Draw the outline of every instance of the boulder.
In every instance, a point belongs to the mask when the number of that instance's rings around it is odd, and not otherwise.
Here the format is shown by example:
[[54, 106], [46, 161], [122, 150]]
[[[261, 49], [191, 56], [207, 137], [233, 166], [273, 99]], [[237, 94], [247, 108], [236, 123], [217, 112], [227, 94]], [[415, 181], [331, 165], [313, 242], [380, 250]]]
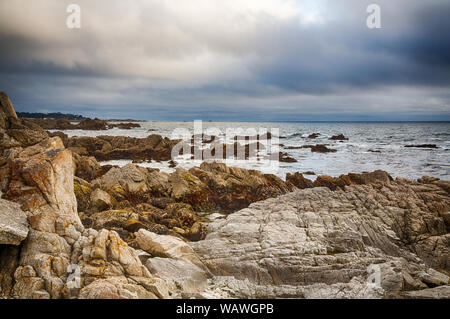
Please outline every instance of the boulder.
[[286, 182], [290, 182], [291, 183], [296, 187], [300, 189], [311, 188], [313, 187], [313, 182], [310, 180], [306, 178], [300, 173], [297, 172], [293, 174], [287, 173], [286, 176]]
[[111, 208], [113, 205], [111, 196], [106, 192], [100, 189], [96, 189], [91, 193], [90, 198], [90, 204], [91, 208], [97, 211], [103, 211]]
[[28, 233], [28, 224], [27, 217], [26, 213], [21, 210], [19, 205], [15, 203], [0, 199], [0, 245], [18, 245], [27, 237]]
[[207, 287], [208, 274], [201, 268], [186, 260], [156, 257], [154, 258], [150, 258], [146, 261], [145, 265], [149, 270], [152, 275], [163, 279], [167, 282], [171, 282], [173, 286], [178, 287], [181, 293], [199, 293], [204, 291]]
[[317, 138], [322, 134], [318, 133], [313, 133], [309, 135], [308, 138], [309, 139], [315, 139]]
[[73, 153], [74, 162], [75, 168], [75, 176], [76, 176], [90, 182], [91, 181], [103, 175], [104, 173], [104, 168], [96, 161], [95, 157], [81, 156], [76, 153]]
[[311, 152], [318, 153], [334, 153], [338, 151], [334, 149], [330, 149], [324, 145], [320, 144], [317, 145], [307, 145], [303, 146], [303, 148], [307, 148], [311, 149]]
[[343, 135], [344, 134], [338, 134], [340, 135], [335, 135], [330, 138], [330, 140], [339, 141], [346, 141], [350, 140]]
[[190, 246], [181, 239], [170, 236], [160, 235], [141, 229], [136, 234], [136, 241], [139, 248], [151, 254], [152, 256], [164, 258], [168, 258], [187, 261], [199, 267], [204, 268], [203, 264]]

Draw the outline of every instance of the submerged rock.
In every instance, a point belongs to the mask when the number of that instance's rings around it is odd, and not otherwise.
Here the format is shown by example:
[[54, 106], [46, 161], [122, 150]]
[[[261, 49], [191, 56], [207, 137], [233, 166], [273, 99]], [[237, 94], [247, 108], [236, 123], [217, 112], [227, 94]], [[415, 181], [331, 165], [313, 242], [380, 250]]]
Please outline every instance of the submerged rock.
[[317, 145], [307, 145], [303, 146], [303, 148], [307, 148], [311, 149], [311, 152], [320, 153], [333, 153], [338, 151], [334, 149], [330, 149], [324, 145], [320, 144]]
[[338, 135], [333, 136], [329, 139], [331, 140], [340, 141], [346, 141], [350, 140], [343, 135], [344, 134], [340, 134]]

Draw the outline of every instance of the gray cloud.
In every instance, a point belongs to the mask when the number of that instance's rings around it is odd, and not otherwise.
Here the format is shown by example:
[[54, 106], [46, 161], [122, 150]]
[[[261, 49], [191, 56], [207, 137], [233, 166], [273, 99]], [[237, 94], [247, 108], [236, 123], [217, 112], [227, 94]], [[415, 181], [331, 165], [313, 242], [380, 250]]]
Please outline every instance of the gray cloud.
[[382, 29], [372, 31], [366, 27], [366, 8], [371, 1], [348, 0], [342, 1], [237, 0], [149, 1], [133, 1], [126, 4], [122, 1], [78, 1], [82, 8], [82, 30], [70, 30], [65, 27], [67, 1], [42, 1], [4, 0], [0, 5], [0, 41], [5, 44], [0, 51], [0, 88], [13, 97], [17, 109], [25, 111], [67, 111], [91, 116], [177, 120], [188, 120], [196, 118], [228, 120], [403, 120], [450, 120], [450, 47], [445, 30], [450, 30], [450, 4], [444, 0], [421, 1], [417, 0], [377, 1], [382, 9]]

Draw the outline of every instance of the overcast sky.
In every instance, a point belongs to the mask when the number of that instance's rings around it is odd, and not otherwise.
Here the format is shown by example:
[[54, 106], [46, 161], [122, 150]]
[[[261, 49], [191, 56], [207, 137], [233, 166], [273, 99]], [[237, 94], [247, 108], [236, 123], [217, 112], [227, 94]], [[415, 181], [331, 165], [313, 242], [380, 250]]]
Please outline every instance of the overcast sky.
[[[0, 0], [0, 89], [9, 94], [18, 111], [41, 112], [67, 112], [103, 118], [132, 118], [154, 120], [330, 120], [450, 120], [450, 0], [341, 0], [337, 1], [315, 0], [73, 0]], [[67, 29], [66, 24], [66, 8], [72, 2], [81, 6], [81, 29]], [[367, 6], [374, 2], [380, 5], [382, 29], [370, 29], [366, 26]]]

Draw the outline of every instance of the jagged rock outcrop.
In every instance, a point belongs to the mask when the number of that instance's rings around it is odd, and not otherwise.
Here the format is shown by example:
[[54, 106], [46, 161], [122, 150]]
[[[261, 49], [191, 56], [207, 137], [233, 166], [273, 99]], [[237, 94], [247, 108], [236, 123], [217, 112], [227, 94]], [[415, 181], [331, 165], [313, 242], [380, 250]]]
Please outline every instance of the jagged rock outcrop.
[[80, 155], [86, 155], [95, 157], [98, 161], [102, 161], [124, 159], [128, 159], [144, 161], [149, 161], [153, 160], [162, 161], [167, 161], [171, 159], [171, 150], [179, 141], [161, 137], [162, 136], [154, 134], [144, 138], [135, 138], [123, 136], [74, 137], [68, 138], [64, 145]]
[[18, 118], [11, 101], [7, 95], [3, 92], [0, 92], [0, 153], [8, 149], [21, 146], [24, 147], [33, 145], [47, 138], [48, 134], [41, 128], [39, 126], [28, 120]]
[[[74, 194], [73, 167], [72, 152], [66, 150], [57, 136], [25, 149], [8, 160], [11, 167], [10, 183], [5, 195], [10, 200], [18, 202], [29, 215], [30, 230], [18, 257], [18, 266], [14, 273], [14, 286], [10, 290], [11, 297], [20, 298], [67, 298], [74, 297], [123, 298], [144, 298], [167, 297], [167, 292], [164, 283], [153, 278], [141, 262], [135, 250], [127, 245], [114, 231], [85, 229], [78, 216], [76, 199]], [[75, 286], [70, 277], [70, 270], [76, 271]], [[99, 282], [106, 283], [102, 289], [98, 289]]]
[[[365, 298], [422, 296], [420, 292], [406, 292], [423, 290], [423, 295], [442, 298], [448, 290], [449, 277], [443, 273], [450, 271], [449, 230], [443, 216], [450, 208], [450, 194], [440, 186], [398, 179], [391, 182], [366, 185], [353, 185], [333, 191], [327, 188], [314, 188], [296, 191], [278, 198], [255, 203], [247, 208], [211, 223], [206, 240], [190, 244], [217, 279], [210, 289], [226, 286], [231, 296], [260, 298], [285, 297]], [[369, 285], [367, 268], [371, 265], [380, 271], [380, 286]], [[433, 288], [439, 285], [444, 286], [435, 292], [423, 289]]]
[[[163, 280], [153, 277], [140, 260], [137, 252], [123, 241], [116, 232], [104, 229], [98, 231], [84, 228], [78, 214], [76, 197], [74, 191], [74, 173], [75, 169], [71, 151], [66, 149], [59, 137], [47, 137], [29, 147], [28, 143], [33, 139], [16, 139], [15, 145], [4, 150], [0, 165], [0, 170], [2, 178], [1, 189], [4, 198], [12, 202], [2, 201], [1, 226], [2, 243], [0, 245], [0, 296], [7, 298], [90, 298], [163, 298], [169, 296], [168, 288]], [[13, 126], [24, 122], [14, 117], [12, 105], [4, 95], [0, 95], [2, 105], [0, 114], [2, 127], [9, 134]], [[24, 129], [23, 135], [32, 134]], [[98, 204], [99, 198], [92, 197]]]

